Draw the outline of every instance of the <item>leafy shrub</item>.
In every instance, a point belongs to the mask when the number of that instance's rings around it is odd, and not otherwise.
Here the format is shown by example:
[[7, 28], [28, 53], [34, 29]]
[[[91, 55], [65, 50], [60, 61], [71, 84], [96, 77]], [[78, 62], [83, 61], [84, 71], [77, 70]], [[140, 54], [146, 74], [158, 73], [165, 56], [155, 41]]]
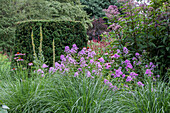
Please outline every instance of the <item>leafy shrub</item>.
[[108, 31], [107, 28], [108, 26], [104, 24], [106, 22], [101, 18], [97, 19], [94, 19], [92, 23], [93, 26], [88, 28], [87, 33], [88, 37], [89, 35], [89, 40], [96, 39], [99, 41], [100, 41], [102, 37], [100, 36], [103, 32]]
[[83, 9], [87, 12], [87, 14], [91, 16], [91, 18], [95, 17], [96, 18], [100, 18], [104, 16], [104, 12], [101, 11], [110, 5], [115, 5], [119, 6], [119, 5], [116, 0], [80, 0], [80, 1], [82, 5], [86, 5], [87, 6]]
[[[42, 45], [41, 45], [43, 52], [43, 56], [44, 54], [45, 61], [48, 61], [48, 63], [51, 67], [53, 63], [53, 53], [53, 38], [54, 40], [56, 60], [57, 62], [60, 58], [60, 56], [63, 52], [63, 48], [67, 45], [71, 46], [72, 44], [76, 43], [79, 48], [82, 48], [86, 46], [87, 42], [86, 31], [84, 27], [80, 22], [60, 21], [28, 21], [26, 22], [22, 22], [17, 26], [16, 35], [17, 38], [16, 38], [14, 51], [16, 60], [18, 60], [19, 58], [16, 57], [18, 51], [18, 56], [20, 52], [21, 53], [25, 54], [25, 56], [22, 56], [23, 58], [20, 57], [20, 59], [25, 59], [27, 61], [27, 65], [29, 62], [33, 62], [33, 60], [34, 60], [32, 55], [34, 55], [33, 49], [31, 35], [32, 30], [33, 32], [32, 36], [34, 39], [35, 51], [37, 54], [39, 50], [38, 49], [40, 42], [40, 38], [38, 37], [42, 36], [43, 37]], [[42, 31], [40, 34], [40, 26], [42, 26]]]
[[142, 53], [144, 49], [145, 50], [149, 53], [148, 55], [148, 59], [153, 62], [159, 64], [159, 68], [161, 75], [164, 75], [166, 72], [170, 63], [169, 59], [168, 61], [170, 51], [169, 46], [169, 29], [168, 12], [167, 13], [168, 8], [166, 4], [166, 2], [164, 7], [160, 7], [154, 10], [151, 6], [144, 3], [139, 4], [135, 2], [129, 1], [131, 2], [126, 2], [120, 9], [124, 14], [125, 15], [120, 15], [120, 13], [117, 7], [117, 6], [110, 5], [108, 9], [105, 10], [107, 17], [110, 21], [111, 22], [109, 27], [113, 31], [109, 33], [113, 37], [118, 39], [120, 47], [125, 44], [128, 45], [128, 49], [131, 50], [132, 54], [134, 54], [137, 52]]

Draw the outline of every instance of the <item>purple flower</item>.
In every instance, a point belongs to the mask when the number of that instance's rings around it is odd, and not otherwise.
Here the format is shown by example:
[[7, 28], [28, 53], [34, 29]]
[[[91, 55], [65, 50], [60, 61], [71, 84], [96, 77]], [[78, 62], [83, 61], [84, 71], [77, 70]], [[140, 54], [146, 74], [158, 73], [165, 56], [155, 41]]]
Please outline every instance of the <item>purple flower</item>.
[[159, 75], [155, 76], [158, 78], [161, 76]]
[[139, 75], [134, 72], [132, 72], [131, 71], [130, 76], [137, 76]]
[[77, 53], [76, 50], [75, 51], [72, 47], [70, 51], [72, 54]]
[[67, 46], [66, 45], [65, 50], [64, 52], [69, 53], [70, 51], [69, 46]]
[[127, 63], [127, 68], [128, 68], [132, 69], [133, 67], [131, 63]]
[[140, 60], [136, 65], [137, 65], [141, 64]]
[[96, 54], [95, 51], [91, 51], [93, 52], [88, 52], [88, 57], [89, 57], [93, 58]]
[[78, 54], [78, 56], [81, 56], [86, 54], [85, 50], [83, 48]]
[[123, 74], [124, 73], [120, 70], [122, 69], [119, 69], [115, 71], [116, 77], [121, 77], [119, 76]]
[[78, 71], [82, 71], [82, 69], [80, 68], [78, 68]]
[[139, 56], [140, 54], [139, 53], [135, 53], [135, 56]]
[[147, 69], [145, 73], [146, 75], [147, 73], [149, 77], [150, 76], [153, 74], [150, 69]]
[[60, 58], [62, 61], [66, 61], [66, 59], [64, 55], [61, 55]]
[[100, 62], [104, 63], [106, 61], [102, 58], [104, 57], [102, 57], [98, 59]]
[[48, 67], [45, 63], [44, 65], [43, 63], [42, 68], [47, 68]]
[[132, 81], [132, 77], [130, 76], [128, 76], [126, 80], [126, 82]]
[[96, 71], [97, 70], [92, 70], [92, 73], [95, 73]]
[[42, 74], [41, 77], [44, 77], [44, 74]]
[[121, 55], [115, 54], [114, 53], [114, 58], [118, 59], [120, 56]]
[[90, 64], [94, 63], [94, 60], [92, 58], [90, 61]]
[[124, 84], [124, 86], [128, 88], [128, 85]]
[[110, 69], [111, 65], [107, 65], [106, 68], [106, 69]]
[[75, 72], [74, 77], [75, 77], [79, 75], [78, 72]]
[[88, 77], [92, 76], [91, 75], [90, 71], [87, 71], [86, 76]]
[[40, 69], [38, 69], [37, 72], [38, 74], [39, 72], [43, 74], [44, 72]]
[[52, 73], [52, 75], [55, 71], [54, 67], [50, 67], [49, 69], [49, 73]]
[[55, 67], [57, 68], [62, 66], [57, 62], [55, 62]]
[[129, 50], [125, 47], [123, 47], [123, 52], [126, 54], [128, 54]]
[[135, 57], [133, 57], [132, 60], [137, 60], [137, 58]]
[[123, 73], [122, 78], [125, 78], [126, 75], [124, 74]]
[[144, 84], [140, 81], [136, 83], [140, 86], [144, 86]]
[[73, 44], [73, 46], [72, 46], [74, 50], [78, 50], [79, 48], [75, 45], [77, 44]]
[[109, 81], [106, 79], [104, 79], [104, 83], [107, 84]]
[[121, 52], [119, 51], [121, 50], [117, 49], [117, 54]]
[[130, 61], [128, 59], [124, 61], [125, 64], [130, 63]]

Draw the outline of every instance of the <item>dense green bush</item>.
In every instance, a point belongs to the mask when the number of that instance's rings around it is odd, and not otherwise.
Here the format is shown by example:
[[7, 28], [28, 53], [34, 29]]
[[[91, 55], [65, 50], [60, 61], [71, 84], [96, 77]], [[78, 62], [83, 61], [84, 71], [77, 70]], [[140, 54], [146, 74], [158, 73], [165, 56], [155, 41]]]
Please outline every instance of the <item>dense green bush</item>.
[[3, 51], [7, 51], [11, 50], [11, 54], [13, 49], [15, 37], [15, 32], [16, 28], [15, 23], [19, 21], [23, 21], [36, 19], [40, 19], [51, 20], [51, 19], [58, 20], [80, 21], [84, 23], [82, 24], [87, 27], [86, 28], [91, 24], [91, 20], [90, 20], [88, 15], [87, 14], [83, 9], [83, 5], [80, 4], [79, 0], [1, 0], [0, 5], [0, 19], [1, 17], [0, 26], [0, 46], [2, 47]]
[[[46, 62], [47, 61], [48, 61], [47, 65], [48, 63], [51, 67], [53, 63], [53, 47], [52, 43], [54, 38], [55, 51], [56, 59], [54, 60], [58, 61], [60, 59], [60, 55], [63, 54], [65, 46], [67, 45], [70, 47], [74, 44], [76, 44], [78, 48], [82, 49], [84, 47], [87, 45], [87, 38], [86, 31], [84, 27], [81, 23], [82, 22], [63, 21], [45, 21], [47, 20], [38, 21], [34, 20], [36, 21], [30, 21], [22, 22], [17, 25], [16, 36], [16, 38], [14, 51], [15, 55], [17, 52], [27, 54], [21, 59], [25, 59], [27, 62], [33, 62], [33, 49], [32, 44], [31, 33], [33, 30], [33, 36], [34, 40], [35, 48], [36, 53], [40, 52], [38, 48], [40, 44], [40, 25], [42, 28], [42, 34], [43, 38], [42, 45], [43, 54]], [[18, 59], [17, 57], [16, 61]]]

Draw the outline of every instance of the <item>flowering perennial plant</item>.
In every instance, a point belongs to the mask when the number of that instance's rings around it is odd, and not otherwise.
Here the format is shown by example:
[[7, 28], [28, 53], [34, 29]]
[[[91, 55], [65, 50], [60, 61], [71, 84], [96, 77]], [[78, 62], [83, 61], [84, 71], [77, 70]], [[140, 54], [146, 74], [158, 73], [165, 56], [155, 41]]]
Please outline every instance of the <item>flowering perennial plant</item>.
[[[80, 51], [77, 53], [78, 47], [74, 44], [72, 48], [70, 49], [67, 45], [65, 48], [66, 55], [61, 55], [60, 58], [61, 60], [55, 63], [55, 67], [50, 67], [48, 72], [52, 75], [57, 72], [58, 73], [65, 75], [77, 77], [81, 76], [85, 76], [94, 79], [99, 77], [102, 76], [105, 84], [109, 87], [109, 89], [116, 90], [120, 90], [125, 88], [127, 89], [131, 88], [132, 90], [135, 85], [135, 84], [139, 86], [144, 86], [144, 85], [141, 80], [144, 76], [152, 78], [157, 78], [153, 76], [153, 71], [155, 66], [152, 65], [154, 64], [150, 62], [150, 66], [146, 67], [140, 63], [139, 62], [142, 62], [142, 57], [143, 56], [138, 53], [136, 53], [134, 57], [131, 57], [131, 54], [129, 54], [129, 51], [125, 46], [122, 51], [118, 49], [113, 52], [112, 54], [108, 53], [101, 54], [101, 57], [98, 57], [95, 52], [90, 48], [85, 48], [85, 47]], [[48, 68], [47, 64], [42, 64], [42, 69], [38, 69], [37, 73], [41, 74], [42, 78], [45, 74], [43, 70], [43, 69], [47, 70]], [[134, 68], [138, 67], [145, 69], [145, 72], [139, 72]], [[134, 62], [134, 61], [139, 63], [137, 64], [132, 62]], [[124, 60], [122, 59], [127, 58]], [[118, 85], [113, 85], [116, 84]]]

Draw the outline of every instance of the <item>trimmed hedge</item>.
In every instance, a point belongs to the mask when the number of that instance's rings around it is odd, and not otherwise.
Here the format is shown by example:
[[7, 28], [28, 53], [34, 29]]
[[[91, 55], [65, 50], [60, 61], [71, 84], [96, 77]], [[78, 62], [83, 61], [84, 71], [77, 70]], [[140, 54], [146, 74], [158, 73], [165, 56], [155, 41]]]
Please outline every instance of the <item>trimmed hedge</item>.
[[73, 44], [76, 44], [79, 49], [83, 49], [82, 48], [87, 46], [87, 39], [86, 30], [82, 23], [77, 21], [61, 21], [37, 20], [33, 20], [31, 21], [27, 21], [18, 23], [16, 29], [16, 39], [14, 49], [14, 54], [18, 53], [17, 52], [27, 54], [24, 56], [22, 56], [25, 61], [26, 59], [27, 63], [29, 62], [33, 62], [34, 59], [33, 54], [33, 48], [32, 46], [31, 33], [33, 29], [33, 33], [35, 48], [36, 53], [40, 52], [39, 51], [38, 49], [40, 45], [40, 26], [42, 26], [42, 33], [43, 37], [42, 46], [43, 53], [45, 60], [45, 61], [49, 61], [46, 63], [51, 66], [53, 65], [53, 48], [52, 43], [54, 38], [55, 44], [55, 61], [61, 60], [60, 59], [60, 55], [65, 53], [64, 52], [65, 46], [69, 46], [71, 48]]

